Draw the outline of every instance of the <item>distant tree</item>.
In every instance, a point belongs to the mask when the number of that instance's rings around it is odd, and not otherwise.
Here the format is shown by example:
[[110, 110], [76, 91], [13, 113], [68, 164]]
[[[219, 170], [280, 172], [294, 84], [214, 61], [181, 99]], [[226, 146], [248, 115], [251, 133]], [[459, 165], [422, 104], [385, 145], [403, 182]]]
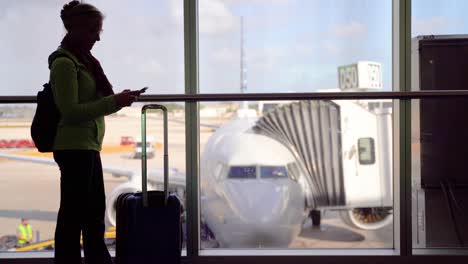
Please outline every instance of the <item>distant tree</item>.
[[258, 103], [253, 103], [249, 104], [249, 109], [257, 110], [258, 108]]
[[167, 106], [166, 107], [168, 111], [168, 112], [172, 112], [180, 110], [183, 110], [184, 109], [184, 105], [177, 103], [168, 103], [163, 105]]

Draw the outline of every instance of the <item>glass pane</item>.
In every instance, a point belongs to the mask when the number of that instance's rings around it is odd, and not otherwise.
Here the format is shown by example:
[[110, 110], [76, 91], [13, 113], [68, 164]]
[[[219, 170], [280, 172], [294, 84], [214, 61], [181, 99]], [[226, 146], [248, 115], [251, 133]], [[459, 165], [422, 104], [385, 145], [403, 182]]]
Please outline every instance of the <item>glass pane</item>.
[[[468, 202], [468, 184], [465, 173], [465, 158], [468, 153], [464, 143], [467, 131], [464, 118], [468, 112], [467, 107], [467, 98], [458, 98], [412, 100], [412, 199], [413, 247], [417, 249], [432, 248], [454, 248], [467, 247], [468, 231], [465, 224], [468, 220], [464, 208]], [[437, 36], [430, 38], [414, 38], [413, 45], [412, 90], [468, 90], [468, 77], [465, 73], [468, 69], [466, 62], [468, 58], [468, 40], [466, 36], [458, 35], [457, 37], [445, 36]]]
[[466, 34], [468, 25], [465, 18], [465, 11], [468, 6], [468, 2], [464, 0], [412, 0], [412, 36], [431, 35], [443, 35], [462, 34]]
[[237, 93], [241, 92], [254, 93], [287, 92], [347, 91], [367, 91], [392, 90], [392, 0], [375, 1], [371, 0], [323, 0], [263, 1], [199, 0], [200, 93]]
[[[284, 248], [307, 249], [352, 248], [393, 248], [393, 207], [392, 116], [393, 106], [390, 100], [370, 100], [351, 101], [338, 100], [328, 101], [214, 102], [201, 104], [200, 116], [201, 230], [201, 249], [263, 249]], [[363, 138], [373, 142], [375, 163], [359, 163], [359, 143]], [[269, 105], [269, 111], [263, 111], [263, 105]]]
[[[50, 153], [38, 153], [30, 138], [30, 126], [36, 105], [0, 105], [0, 163], [2, 174], [0, 181], [0, 251], [23, 251], [16, 238], [16, 232], [22, 218], [28, 218], [33, 231], [33, 239], [30, 250], [52, 250], [54, 245], [54, 233], [60, 199], [60, 172]], [[112, 252], [115, 248], [115, 203], [118, 196], [125, 192], [135, 192], [141, 190], [141, 145], [141, 113], [141, 102], [125, 108], [115, 114], [106, 117], [106, 133], [101, 154], [106, 195], [106, 211], [105, 215], [106, 233], [106, 243]], [[185, 205], [185, 107], [183, 103], [169, 103], [164, 105], [168, 108], [169, 130], [169, 191], [178, 196]], [[148, 189], [162, 190], [163, 168], [163, 125], [161, 112], [156, 111], [147, 113], [147, 141], [151, 144], [147, 147], [148, 161]], [[183, 230], [185, 230], [185, 218], [183, 214]]]
[[435, 248], [467, 248], [468, 234], [466, 207], [468, 203], [468, 182], [466, 176], [465, 158], [468, 153], [464, 140], [468, 132], [464, 118], [464, 112], [468, 112], [466, 106], [468, 102], [466, 99], [425, 99], [423, 100], [413, 100], [412, 119], [412, 192], [413, 244], [414, 249]]
[[[99, 8], [105, 15], [101, 40], [95, 44], [92, 52], [102, 65], [106, 75], [117, 93], [125, 89], [139, 89], [145, 86], [149, 87], [147, 94], [176, 93], [184, 93], [183, 0], [136, 1], [138, 2], [96, 0], [91, 3]], [[2, 82], [0, 90], [0, 95], [35, 95], [49, 79], [48, 57], [59, 45], [66, 32], [60, 18], [60, 11], [65, 3], [70, 1], [46, 1], [26, 0], [22, 1], [4, 0], [0, 2], [0, 56], [4, 63], [0, 64], [0, 78]]]
[[374, 139], [372, 138], [362, 138], [358, 140], [359, 160], [360, 164], [373, 164], [375, 161], [375, 152]]

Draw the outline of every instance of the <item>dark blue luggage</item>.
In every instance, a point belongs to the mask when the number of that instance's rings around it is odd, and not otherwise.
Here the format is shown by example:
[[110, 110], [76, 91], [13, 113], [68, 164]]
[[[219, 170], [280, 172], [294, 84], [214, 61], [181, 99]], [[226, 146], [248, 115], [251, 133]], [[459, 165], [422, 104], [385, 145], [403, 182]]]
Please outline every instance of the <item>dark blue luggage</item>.
[[[182, 211], [181, 203], [177, 197], [172, 195], [168, 195], [168, 181], [167, 112], [164, 106], [152, 104], [153, 105], [145, 105], [142, 110], [142, 192], [134, 193], [125, 193], [120, 195], [117, 200], [116, 245], [116, 264], [136, 264], [143, 263], [147, 264], [158, 263], [171, 264], [180, 262], [182, 239], [180, 218]], [[146, 125], [146, 111], [149, 109], [159, 109], [163, 111], [164, 117], [164, 191], [147, 191]]]

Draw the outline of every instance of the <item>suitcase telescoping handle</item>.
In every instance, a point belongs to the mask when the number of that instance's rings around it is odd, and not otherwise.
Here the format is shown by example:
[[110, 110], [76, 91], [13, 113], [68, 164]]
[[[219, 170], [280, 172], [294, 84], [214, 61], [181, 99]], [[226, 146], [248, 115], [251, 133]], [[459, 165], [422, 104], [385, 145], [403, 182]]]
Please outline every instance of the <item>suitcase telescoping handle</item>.
[[164, 205], [166, 205], [168, 197], [168, 130], [167, 109], [165, 106], [157, 104], [149, 104], [143, 106], [142, 111], [142, 128], [141, 132], [142, 134], [141, 138], [142, 148], [142, 199], [144, 207], [148, 207], [148, 202], [147, 179], [147, 166], [146, 129], [146, 111], [149, 109], [158, 109], [163, 111], [164, 140], [164, 194]]

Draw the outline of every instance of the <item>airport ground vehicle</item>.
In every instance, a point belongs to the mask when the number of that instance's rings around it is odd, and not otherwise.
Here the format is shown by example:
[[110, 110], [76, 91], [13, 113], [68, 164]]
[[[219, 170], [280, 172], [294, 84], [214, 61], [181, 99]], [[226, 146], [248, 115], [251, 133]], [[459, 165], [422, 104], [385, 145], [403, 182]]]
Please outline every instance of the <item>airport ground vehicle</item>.
[[133, 145], [135, 144], [134, 139], [133, 137], [129, 136], [122, 136], [121, 138], [120, 145], [122, 146]]
[[[154, 138], [152, 137], [147, 137], [146, 142], [147, 158], [152, 159], [155, 155]], [[134, 147], [133, 158], [139, 159], [140, 157], [141, 159], [142, 151], [142, 144], [141, 137], [139, 137], [135, 140]]]
[[[50, 239], [34, 242], [30, 244], [21, 247], [17, 247], [17, 240], [15, 235], [8, 235], [6, 236], [0, 237], [0, 250], [5, 251], [12, 251], [21, 252], [41, 250], [53, 250], [55, 241], [54, 239]], [[108, 246], [111, 246], [115, 244], [116, 232], [115, 227], [110, 227], [104, 234], [105, 241]]]

